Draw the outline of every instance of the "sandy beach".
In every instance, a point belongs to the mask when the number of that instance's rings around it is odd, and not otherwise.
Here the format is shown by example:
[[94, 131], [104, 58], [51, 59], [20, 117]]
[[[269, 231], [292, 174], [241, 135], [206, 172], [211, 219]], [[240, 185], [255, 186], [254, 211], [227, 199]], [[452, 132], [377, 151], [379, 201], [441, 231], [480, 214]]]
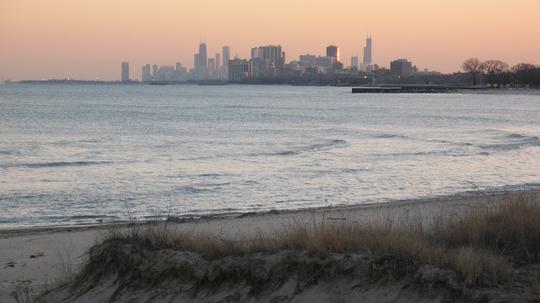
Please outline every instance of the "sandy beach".
[[[121, 225], [36, 228], [8, 230], [0, 231], [0, 293], [0, 302], [15, 302], [12, 293], [17, 288], [23, 288], [34, 294], [54, 287], [74, 275], [84, 261], [86, 252], [112, 229], [128, 227]], [[173, 228], [194, 233], [208, 233], [228, 238], [242, 237], [275, 231], [285, 226], [300, 222], [305, 223], [325, 221], [332, 222], [365, 222], [385, 220], [408, 220], [420, 218], [427, 225], [436, 216], [448, 216], [465, 212], [473, 208], [482, 207], [508, 193], [502, 192], [479, 193], [475, 192], [467, 192], [455, 195], [397, 201], [379, 204], [363, 205], [348, 207], [333, 207], [295, 211], [254, 214], [216, 218], [205, 218], [178, 223], [169, 223]], [[533, 191], [532, 194], [538, 195], [540, 191]]]

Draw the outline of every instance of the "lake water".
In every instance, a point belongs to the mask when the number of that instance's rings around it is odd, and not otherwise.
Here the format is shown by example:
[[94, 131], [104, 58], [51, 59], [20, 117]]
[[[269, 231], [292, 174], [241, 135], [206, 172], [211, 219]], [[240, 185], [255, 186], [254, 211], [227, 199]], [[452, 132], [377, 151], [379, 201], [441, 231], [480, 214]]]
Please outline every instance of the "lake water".
[[471, 190], [473, 181], [481, 189], [540, 187], [540, 97], [539, 93], [467, 94], [350, 94], [350, 88], [273, 86], [119, 85], [15, 85], [0, 85], [0, 228], [46, 225], [95, 223], [168, 216], [188, 216], [369, 203], [454, 193]]

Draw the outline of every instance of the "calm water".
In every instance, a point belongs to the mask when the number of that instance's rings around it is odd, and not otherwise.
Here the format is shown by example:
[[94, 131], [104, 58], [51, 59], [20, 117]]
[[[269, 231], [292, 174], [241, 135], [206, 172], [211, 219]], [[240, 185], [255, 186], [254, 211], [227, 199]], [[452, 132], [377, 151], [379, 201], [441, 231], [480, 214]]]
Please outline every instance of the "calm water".
[[540, 187], [540, 94], [503, 94], [369, 95], [351, 94], [349, 88], [265, 86], [17, 85], [0, 85], [0, 227], [107, 222], [135, 218], [163, 217], [169, 213], [180, 216], [369, 203], [471, 190], [470, 180], [482, 188]]

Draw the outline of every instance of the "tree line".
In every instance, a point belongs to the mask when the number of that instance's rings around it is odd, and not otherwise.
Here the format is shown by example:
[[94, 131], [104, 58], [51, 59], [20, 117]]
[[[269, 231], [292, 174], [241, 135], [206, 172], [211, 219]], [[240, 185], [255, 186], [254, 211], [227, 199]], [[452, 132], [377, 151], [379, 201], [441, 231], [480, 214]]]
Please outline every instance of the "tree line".
[[523, 87], [540, 86], [540, 66], [536, 66], [528, 63], [521, 63], [511, 67], [505, 62], [498, 60], [493, 60], [481, 61], [476, 58], [471, 58], [464, 61], [462, 67], [464, 71], [471, 74], [473, 85], [476, 85], [483, 82], [487, 85], [500, 87], [503, 86], [519, 86]]

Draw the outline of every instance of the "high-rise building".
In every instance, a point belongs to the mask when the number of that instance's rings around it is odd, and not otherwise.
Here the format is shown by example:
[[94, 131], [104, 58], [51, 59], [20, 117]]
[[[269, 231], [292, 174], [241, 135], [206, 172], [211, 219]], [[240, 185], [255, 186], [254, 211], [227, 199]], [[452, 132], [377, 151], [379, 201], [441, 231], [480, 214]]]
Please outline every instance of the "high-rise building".
[[122, 62], [121, 65], [121, 81], [124, 82], [128, 82], [130, 81], [129, 72], [129, 63], [127, 62]]
[[151, 67], [150, 64], [147, 64], [142, 67], [142, 76], [141, 78], [142, 82], [148, 82], [152, 81]]
[[221, 69], [221, 55], [218, 53], [216, 53], [215, 58], [215, 70], [218, 71]]
[[194, 55], [194, 70], [196, 70], [196, 72], [199, 68], [199, 54], [197, 53], [195, 54]]
[[358, 71], [359, 65], [359, 60], [358, 56], [352, 56], [351, 59], [351, 69], [355, 71]]
[[339, 53], [339, 49], [338, 47], [334, 45], [331, 45], [326, 47], [326, 56], [329, 57], [334, 58], [335, 63], [336, 62], [340, 62]]
[[231, 81], [235, 82], [244, 80], [250, 77], [251, 73], [251, 66], [249, 60], [235, 58], [234, 60], [229, 60], [228, 67], [228, 77], [229, 81]]
[[208, 72], [212, 74], [216, 71], [215, 66], [215, 64], [216, 66], [215, 61], [216, 63], [215, 58], [209, 58], [208, 60], [208, 64], [207, 68]]
[[159, 67], [157, 64], [154, 64], [152, 67], [152, 78], [155, 80], [157, 77], [157, 75]]
[[223, 46], [222, 52], [223, 58], [223, 62], [222, 64], [224, 68], [225, 73], [227, 74], [229, 59], [230, 61], [230, 50], [229, 46]]
[[372, 64], [372, 39], [369, 35], [366, 40], [366, 44], [364, 48], [364, 54], [363, 63], [366, 67]]
[[200, 69], [206, 70], [208, 61], [207, 52], [207, 47], [205, 43], [204, 42], [199, 45], [199, 53], [198, 60], [199, 58], [199, 63], [198, 65]]
[[268, 45], [266, 46], [256, 47], [251, 49], [251, 59], [261, 59], [270, 61], [276, 68], [283, 67], [284, 63], [284, 54], [280, 45]]

